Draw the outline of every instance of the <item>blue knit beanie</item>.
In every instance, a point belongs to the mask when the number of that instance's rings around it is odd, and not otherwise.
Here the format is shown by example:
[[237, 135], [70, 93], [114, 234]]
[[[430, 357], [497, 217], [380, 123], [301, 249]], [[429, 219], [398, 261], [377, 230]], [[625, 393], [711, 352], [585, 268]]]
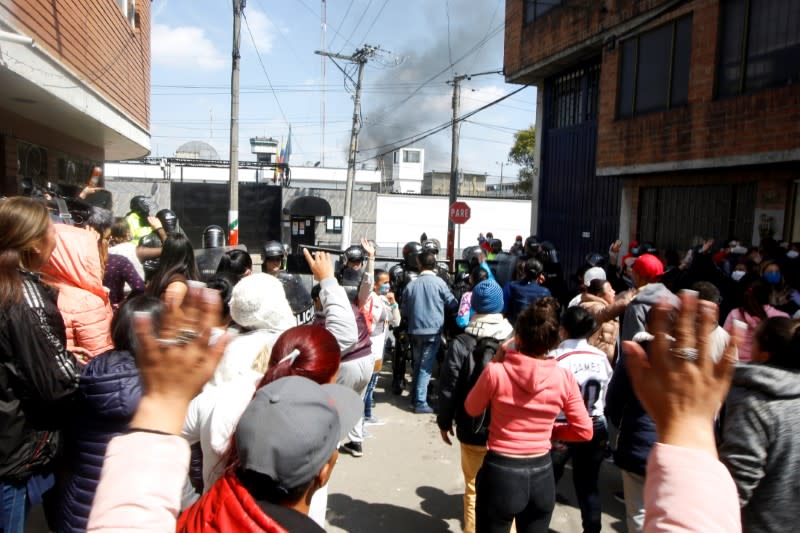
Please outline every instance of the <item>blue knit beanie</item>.
[[495, 281], [490, 280], [486, 280], [477, 284], [473, 289], [471, 300], [471, 305], [475, 312], [479, 314], [501, 313], [504, 307], [503, 290]]

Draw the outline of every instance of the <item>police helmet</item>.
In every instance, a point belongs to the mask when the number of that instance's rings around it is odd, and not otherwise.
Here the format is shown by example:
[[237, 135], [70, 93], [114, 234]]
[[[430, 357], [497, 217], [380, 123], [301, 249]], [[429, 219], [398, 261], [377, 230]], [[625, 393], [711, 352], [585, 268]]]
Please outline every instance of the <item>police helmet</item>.
[[412, 241], [405, 244], [402, 250], [402, 255], [404, 260], [408, 265], [412, 266], [416, 266], [417, 262], [417, 257], [423, 250], [422, 246], [419, 242]]
[[156, 217], [158, 218], [167, 234], [173, 233], [177, 231], [177, 227], [178, 221], [176, 213], [170, 209], [162, 209], [156, 213]]
[[345, 250], [343, 254], [345, 262], [363, 262], [365, 257], [365, 252], [363, 248], [359, 245], [352, 245]]
[[539, 244], [538, 239], [534, 236], [530, 236], [525, 240], [524, 247], [524, 251], [525, 255], [529, 257], [533, 257], [541, 249], [541, 245]]
[[152, 198], [141, 195], [137, 195], [132, 198], [130, 202], [130, 210], [144, 217], [148, 217], [157, 209], [157, 205]]
[[605, 257], [601, 254], [597, 252], [591, 252], [585, 256], [585, 262], [587, 266], [591, 267], [602, 266], [605, 262]]
[[497, 254], [502, 252], [502, 241], [499, 239], [493, 239], [489, 241], [490, 247], [493, 253]]
[[462, 252], [462, 259], [467, 261], [471, 261], [472, 259], [476, 257], [483, 252], [480, 246], [471, 246], [466, 248]]
[[423, 242], [421, 246], [423, 251], [432, 253], [437, 256], [440, 250], [440, 245], [438, 239], [428, 239]]
[[215, 248], [224, 247], [226, 243], [224, 230], [219, 225], [210, 225], [204, 229], [202, 236], [202, 248]]
[[274, 240], [266, 243], [263, 248], [262, 256], [264, 261], [268, 259], [279, 258], [283, 259], [285, 256], [285, 250], [283, 245], [279, 242]]

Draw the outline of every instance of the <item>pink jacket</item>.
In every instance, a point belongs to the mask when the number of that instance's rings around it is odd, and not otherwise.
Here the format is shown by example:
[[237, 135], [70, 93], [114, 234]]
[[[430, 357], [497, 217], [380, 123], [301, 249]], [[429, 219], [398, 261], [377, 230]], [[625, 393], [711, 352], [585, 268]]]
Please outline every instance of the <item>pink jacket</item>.
[[[188, 443], [182, 437], [136, 432], [114, 438], [109, 445], [88, 526], [88, 532], [150, 531], [155, 532], [175, 531], [181, 488], [187, 475], [190, 455]], [[738, 493], [728, 470], [717, 460], [706, 452], [656, 443], [649, 456], [644, 496], [646, 513], [645, 532], [698, 533], [728, 533], [741, 531]]]
[[718, 459], [703, 451], [656, 443], [649, 455], [644, 493], [645, 511], [645, 533], [666, 532], [728, 533], [742, 532], [737, 488], [729, 472]]
[[101, 264], [96, 240], [92, 232], [63, 224], [56, 224], [56, 246], [49, 261], [41, 270], [45, 281], [59, 290], [57, 304], [65, 322], [68, 348], [71, 351], [76, 345], [88, 349], [94, 357], [113, 348], [110, 330], [111, 321], [113, 314], [106, 289], [102, 286]]
[[190, 451], [188, 442], [183, 437], [142, 432], [134, 432], [113, 438], [107, 449], [100, 479], [89, 519], [87, 531], [119, 532], [138, 531], [166, 532], [175, 530], [183, 484], [188, 474]]
[[[733, 319], [739, 320], [747, 324], [747, 329], [745, 330], [742, 344], [738, 348], [738, 353], [739, 361], [744, 362], [748, 362], [752, 360], [752, 348], [753, 338], [756, 328], [762, 320], [757, 317], [754, 317], [746, 313], [739, 308], [730, 312], [725, 321], [724, 328], [728, 333], [733, 334]], [[789, 315], [769, 305], [765, 305], [764, 310], [768, 318], [777, 317], [788, 317]]]
[[[551, 439], [570, 441], [586, 441], [591, 439], [593, 434], [593, 424], [588, 414], [578, 385], [572, 373], [568, 370], [557, 366], [557, 362], [554, 358], [542, 359], [530, 357], [515, 351], [507, 351], [503, 362], [491, 362], [484, 370], [465, 400], [465, 411], [471, 416], [479, 416], [487, 407], [491, 407], [488, 448], [498, 453], [513, 455], [535, 455], [547, 453], [551, 447]], [[567, 419], [567, 423], [555, 423], [556, 416], [563, 411]]]

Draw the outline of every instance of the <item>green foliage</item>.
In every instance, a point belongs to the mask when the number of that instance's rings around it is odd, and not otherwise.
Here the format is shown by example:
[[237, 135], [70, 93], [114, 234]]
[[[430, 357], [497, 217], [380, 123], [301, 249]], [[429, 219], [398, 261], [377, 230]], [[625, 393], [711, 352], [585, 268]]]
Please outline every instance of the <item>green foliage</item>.
[[536, 139], [535, 126], [531, 125], [528, 129], [521, 130], [514, 134], [515, 142], [509, 153], [509, 160], [521, 167], [519, 171], [518, 178], [517, 192], [528, 194], [531, 193], [534, 170], [535, 145]]

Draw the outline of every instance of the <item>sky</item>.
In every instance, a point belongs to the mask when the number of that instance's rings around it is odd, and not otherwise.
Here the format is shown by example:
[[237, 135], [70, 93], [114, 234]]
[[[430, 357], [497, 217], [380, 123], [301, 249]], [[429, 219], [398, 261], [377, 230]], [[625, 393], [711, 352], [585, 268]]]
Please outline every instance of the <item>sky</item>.
[[[452, 117], [452, 87], [446, 83], [456, 75], [502, 71], [505, 0], [328, 0], [325, 50], [349, 56], [364, 43], [381, 47], [364, 69], [358, 163], [375, 169], [377, 156], [404, 140], [448, 122]], [[345, 167], [353, 111], [352, 86], [332, 60], [326, 59], [324, 84], [320, 56], [313, 53], [323, 47], [321, 15], [323, 0], [247, 0], [241, 35], [239, 160], [251, 160], [249, 138], [256, 135], [285, 140], [292, 124], [292, 165], [312, 165], [319, 161], [330, 167]], [[172, 156], [179, 145], [196, 139], [210, 143], [223, 159], [229, 159], [230, 79], [233, 14], [231, 0], [154, 0], [152, 4], [152, 156]], [[506, 182], [515, 181], [518, 169], [507, 161], [514, 132], [535, 123], [536, 88], [530, 87], [472, 116], [461, 128], [459, 156], [462, 171], [488, 174], [490, 183], [499, 182], [501, 169]], [[486, 74], [462, 81], [461, 114], [473, 111], [523, 86], [506, 84], [501, 74]], [[425, 149], [425, 170], [450, 171], [451, 131], [447, 129], [413, 145]], [[338, 66], [355, 78], [355, 67], [337, 59]], [[322, 139], [322, 98], [325, 102], [325, 135]]]

